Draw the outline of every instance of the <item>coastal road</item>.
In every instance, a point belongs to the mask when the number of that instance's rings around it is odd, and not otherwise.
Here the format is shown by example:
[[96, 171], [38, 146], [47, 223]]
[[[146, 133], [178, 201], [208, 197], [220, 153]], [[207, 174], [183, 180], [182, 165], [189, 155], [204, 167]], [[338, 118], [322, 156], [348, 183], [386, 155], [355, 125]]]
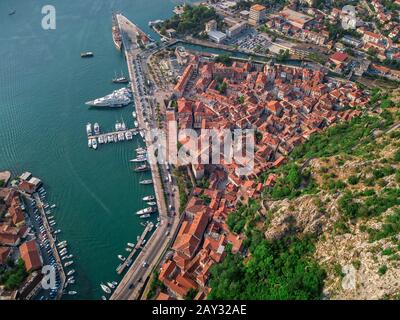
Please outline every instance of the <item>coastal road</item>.
[[[140, 298], [140, 294], [147, 279], [156, 265], [163, 252], [168, 248], [173, 234], [178, 225], [178, 217], [170, 210], [174, 205], [175, 199], [173, 186], [166, 184], [168, 196], [166, 198], [164, 194], [163, 178], [165, 180], [168, 172], [165, 165], [150, 161], [151, 170], [160, 218], [160, 225], [154, 232], [125, 275], [113, 294], [110, 299], [134, 300]], [[145, 133], [145, 140], [147, 149], [152, 143], [150, 135], [148, 134], [151, 129], [157, 128], [153, 114], [152, 106], [147, 99], [148, 89], [146, 85], [145, 64], [150, 50], [140, 48], [137, 39], [145, 34], [125, 17], [120, 14], [116, 15], [121, 34], [133, 92], [139, 128]], [[169, 203], [168, 208], [165, 199]]]

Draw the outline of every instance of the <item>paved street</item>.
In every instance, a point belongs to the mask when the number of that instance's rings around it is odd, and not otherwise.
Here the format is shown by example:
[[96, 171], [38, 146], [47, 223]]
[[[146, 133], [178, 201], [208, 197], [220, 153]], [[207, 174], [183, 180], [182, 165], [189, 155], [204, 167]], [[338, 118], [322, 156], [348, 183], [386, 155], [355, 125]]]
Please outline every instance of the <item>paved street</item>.
[[[177, 190], [172, 183], [166, 181], [169, 173], [165, 164], [158, 164], [150, 161], [152, 175], [159, 213], [161, 220], [160, 226], [152, 235], [143, 249], [133, 263], [111, 297], [111, 299], [119, 299], [128, 300], [139, 299], [145, 281], [150, 275], [158, 260], [169, 244], [172, 236], [178, 225], [179, 218], [175, 213], [175, 198], [174, 194]], [[138, 38], [142, 33], [136, 26], [123, 16], [118, 13], [117, 18], [120, 27], [132, 88], [134, 95], [137, 118], [139, 124], [139, 128], [146, 133], [145, 140], [147, 149], [152, 142], [148, 133], [150, 129], [158, 128], [154, 108], [156, 107], [155, 102], [151, 100], [152, 93], [157, 91], [157, 88], [151, 89], [148, 82], [149, 80], [146, 76], [147, 67], [145, 65], [148, 57], [152, 51], [148, 49], [141, 49], [136, 42]], [[167, 195], [165, 198], [162, 179], [164, 181]]]

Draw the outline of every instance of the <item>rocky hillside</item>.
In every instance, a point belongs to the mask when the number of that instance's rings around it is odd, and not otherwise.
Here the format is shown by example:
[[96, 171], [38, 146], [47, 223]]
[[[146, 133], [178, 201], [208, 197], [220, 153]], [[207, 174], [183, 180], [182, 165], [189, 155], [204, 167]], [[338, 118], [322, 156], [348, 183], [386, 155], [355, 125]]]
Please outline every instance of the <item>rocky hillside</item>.
[[[235, 231], [247, 234], [249, 245], [249, 254], [243, 261], [227, 260], [238, 266], [227, 272], [222, 268], [214, 270], [215, 276], [241, 288], [243, 292], [255, 290], [235, 279], [235, 273], [252, 281], [266, 281], [265, 285], [258, 288], [258, 292], [266, 291], [257, 298], [295, 299], [300, 297], [330, 299], [396, 299], [400, 297], [400, 117], [397, 98], [390, 98], [375, 91], [372, 101], [371, 109], [362, 116], [349, 122], [339, 124], [313, 137], [309, 141], [292, 152], [290, 161], [284, 166], [274, 171], [267, 172], [260, 179], [265, 181], [271, 174], [277, 176], [275, 185], [265, 190], [261, 201], [244, 204], [228, 218], [228, 226]], [[305, 239], [308, 250], [295, 252], [306, 261], [298, 265], [277, 266], [276, 261], [285, 254], [299, 247], [297, 242]], [[279, 285], [286, 287], [286, 281], [291, 291], [282, 295], [257, 273], [265, 268], [274, 268], [273, 276], [280, 276]], [[212, 298], [224, 298], [222, 291], [229, 290], [215, 280]], [[280, 249], [264, 255], [259, 255], [264, 246]], [[307, 272], [311, 265], [319, 277]], [[304, 296], [303, 283], [309, 285], [308, 292]], [[323, 282], [318, 295], [317, 290], [319, 281]], [[231, 294], [230, 298], [240, 297]], [[259, 239], [261, 233], [263, 240]]]

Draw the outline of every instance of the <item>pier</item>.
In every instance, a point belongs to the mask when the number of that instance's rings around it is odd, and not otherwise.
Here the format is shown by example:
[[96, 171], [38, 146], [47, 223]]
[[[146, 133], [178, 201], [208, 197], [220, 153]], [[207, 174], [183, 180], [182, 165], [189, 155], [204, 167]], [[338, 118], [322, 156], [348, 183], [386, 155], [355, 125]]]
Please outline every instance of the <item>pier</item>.
[[137, 243], [133, 249], [132, 251], [124, 262], [118, 266], [116, 270], [119, 275], [125, 271], [125, 268], [134, 260], [132, 260], [137, 251], [142, 248], [142, 244], [145, 239], [145, 238], [150, 231], [151, 231], [154, 226], [152, 223], [148, 223], [145, 228]]
[[52, 250], [57, 263], [57, 266], [60, 273], [60, 287], [59, 291], [57, 295], [57, 299], [61, 299], [63, 292], [65, 284], [66, 278], [65, 272], [63, 267], [62, 260], [58, 252], [56, 244], [56, 240], [55, 240], [51, 231], [51, 227], [48, 222], [43, 203], [42, 202], [38, 194], [37, 193], [33, 194], [33, 195], [36, 202], [36, 205], [41, 215], [46, 232], [49, 240], [50, 246]]

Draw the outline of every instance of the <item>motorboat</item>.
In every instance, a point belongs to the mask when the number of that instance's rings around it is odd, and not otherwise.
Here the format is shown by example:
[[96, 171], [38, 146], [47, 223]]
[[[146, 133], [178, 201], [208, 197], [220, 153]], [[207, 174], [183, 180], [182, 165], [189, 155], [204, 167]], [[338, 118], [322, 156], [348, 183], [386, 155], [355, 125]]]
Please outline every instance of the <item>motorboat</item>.
[[93, 57], [94, 55], [94, 53], [92, 52], [82, 52], [81, 55], [82, 58], [86, 58]]
[[144, 185], [148, 185], [153, 184], [153, 181], [150, 179], [146, 179], [148, 180], [143, 180], [139, 182], [140, 184]]
[[155, 200], [155, 196], [149, 195], [151, 196], [147, 196], [143, 197], [143, 201], [150, 201]]
[[75, 272], [75, 270], [74, 269], [70, 270], [67, 274], [67, 276], [72, 276]]
[[97, 140], [96, 139], [92, 139], [92, 145], [93, 149], [95, 149], [96, 150], [98, 146], [97, 144]]
[[94, 126], [94, 132], [96, 135], [100, 134], [100, 127], [98, 123], [95, 123]]
[[75, 295], [78, 293], [75, 291], [68, 291], [68, 295]]
[[100, 286], [103, 291], [108, 294], [112, 293], [111, 292], [111, 289], [104, 284], [102, 283], [101, 282]]
[[87, 123], [86, 127], [86, 131], [88, 136], [92, 135], [92, 127], [91, 123]]
[[150, 214], [144, 214], [146, 215], [141, 215], [140, 218], [145, 219], [145, 218], [149, 218], [150, 216]]
[[69, 261], [65, 263], [64, 266], [65, 267], [71, 266], [74, 262], [73, 261]]
[[156, 206], [158, 204], [155, 202], [147, 202], [148, 205], [152, 206]]
[[112, 288], [110, 289], [115, 289], [115, 287], [111, 282], [107, 282], [108, 287]]
[[121, 255], [118, 255], [118, 257], [121, 261], [125, 261], [127, 259]]
[[127, 246], [133, 248], [135, 247], [135, 244], [133, 243], [129, 243], [128, 241]]
[[137, 215], [140, 215], [153, 213], [157, 211], [157, 208], [153, 207], [146, 207], [148, 208], [142, 209], [136, 212]]

